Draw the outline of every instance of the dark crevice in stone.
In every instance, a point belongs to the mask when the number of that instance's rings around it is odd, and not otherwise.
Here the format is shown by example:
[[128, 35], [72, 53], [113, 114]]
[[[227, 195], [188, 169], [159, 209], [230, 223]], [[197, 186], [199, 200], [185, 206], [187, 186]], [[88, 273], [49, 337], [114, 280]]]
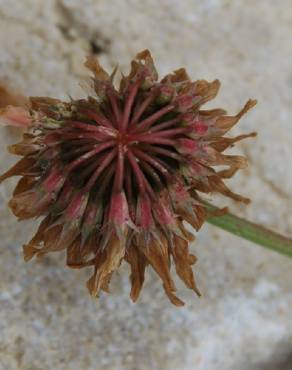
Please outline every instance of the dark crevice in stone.
[[93, 39], [89, 41], [90, 45], [90, 49], [92, 54], [97, 55], [98, 55], [107, 51], [107, 49], [106, 45], [102, 45], [95, 39]]
[[292, 370], [292, 355], [291, 344], [292, 346], [291, 340], [287, 341], [284, 341], [279, 344], [274, 352], [271, 356], [271, 357], [270, 361], [266, 361], [265, 363], [257, 364], [257, 366], [247, 369], [250, 370]]
[[108, 52], [110, 44], [110, 40], [106, 37], [98, 30], [88, 30], [86, 26], [81, 22], [76, 19], [73, 12], [64, 5], [62, 1], [56, 1], [56, 8], [58, 16], [58, 22], [56, 25], [65, 39], [69, 41], [73, 42], [79, 39], [86, 43], [91, 54], [97, 55]]

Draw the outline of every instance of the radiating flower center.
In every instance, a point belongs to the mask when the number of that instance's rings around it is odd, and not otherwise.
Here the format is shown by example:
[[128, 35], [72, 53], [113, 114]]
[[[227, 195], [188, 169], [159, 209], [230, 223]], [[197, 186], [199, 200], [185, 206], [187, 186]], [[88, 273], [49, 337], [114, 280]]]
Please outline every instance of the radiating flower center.
[[121, 144], [124, 147], [130, 145], [134, 142], [136, 141], [134, 136], [131, 135], [127, 133], [122, 133], [120, 132], [117, 137], [117, 144]]

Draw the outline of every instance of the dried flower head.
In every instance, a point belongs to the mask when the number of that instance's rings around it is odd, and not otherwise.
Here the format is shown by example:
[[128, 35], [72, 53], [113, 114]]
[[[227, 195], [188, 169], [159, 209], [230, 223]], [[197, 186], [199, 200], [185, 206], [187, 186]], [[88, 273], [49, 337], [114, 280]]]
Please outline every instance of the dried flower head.
[[[172, 304], [179, 305], [184, 304], [175, 294], [176, 289], [170, 271], [171, 264], [187, 287], [199, 294], [191, 267], [197, 258], [189, 253], [189, 242], [193, 240], [193, 235], [185, 229], [186, 222], [198, 231], [206, 217], [206, 211], [200, 193], [218, 192], [237, 201], [248, 203], [248, 199], [234, 193], [224, 184], [223, 179], [232, 177], [237, 170], [246, 167], [245, 157], [222, 154], [224, 150], [241, 140], [255, 133], [229, 138], [223, 137], [256, 102], [250, 99], [237, 115], [228, 117], [223, 109], [201, 110], [202, 105], [216, 96], [220, 85], [218, 79], [210, 83], [203, 80], [192, 82], [184, 69], [179, 69], [159, 80], [150, 52], [146, 50], [137, 55], [131, 66], [130, 74], [122, 79], [118, 90], [113, 85], [115, 70], [110, 76], [93, 57], [89, 57], [85, 64], [93, 73], [93, 84], [96, 95], [83, 100], [73, 100], [67, 103], [48, 98], [31, 98], [30, 125], [21, 142], [8, 148], [10, 152], [24, 157], [0, 177], [1, 181], [12, 176], [21, 176], [9, 204], [13, 212], [20, 220], [38, 217], [43, 217], [35, 236], [24, 247], [24, 259], [29, 260], [35, 255], [40, 256], [52, 251], [67, 250], [67, 266], [75, 268], [94, 266], [94, 272], [87, 284], [90, 293], [95, 296], [102, 290], [107, 291], [112, 274], [124, 260], [131, 266], [131, 298], [136, 301], [143, 284], [146, 265], [151, 265], [163, 282], [163, 287]], [[214, 167], [220, 165], [226, 168], [216, 172]]]

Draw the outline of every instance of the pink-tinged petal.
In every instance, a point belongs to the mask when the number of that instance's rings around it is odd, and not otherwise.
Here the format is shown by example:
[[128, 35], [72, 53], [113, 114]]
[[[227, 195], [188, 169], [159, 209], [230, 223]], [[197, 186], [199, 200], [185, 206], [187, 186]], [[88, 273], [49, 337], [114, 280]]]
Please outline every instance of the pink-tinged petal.
[[186, 112], [181, 115], [181, 121], [184, 126], [191, 125], [195, 120], [195, 113], [193, 112]]
[[171, 207], [171, 203], [169, 197], [165, 196], [165, 193], [161, 193], [159, 200], [158, 200], [156, 205], [154, 205], [154, 209], [155, 215], [156, 220], [162, 227], [167, 228], [174, 224], [175, 223], [175, 219], [173, 211]]
[[204, 135], [208, 130], [208, 125], [205, 123], [201, 121], [196, 121], [190, 125], [193, 130], [194, 134], [200, 135]]
[[166, 104], [170, 102], [174, 95], [175, 90], [173, 87], [165, 85], [161, 85], [158, 90], [159, 92], [157, 97], [155, 101], [156, 101], [157, 104], [162, 105]]
[[73, 196], [74, 190], [74, 189], [68, 180], [67, 182], [65, 182], [61, 190], [56, 203], [54, 206], [54, 210], [56, 214], [61, 213], [68, 205]]
[[189, 200], [190, 196], [185, 184], [182, 181], [178, 180], [171, 186], [170, 187], [170, 194], [172, 198], [173, 202], [181, 204], [183, 204]]
[[64, 183], [65, 179], [65, 174], [59, 169], [56, 166], [51, 168], [49, 173], [48, 175], [42, 184], [42, 188], [49, 193], [55, 193], [60, 190]]
[[196, 179], [197, 180], [204, 182], [206, 182], [208, 177], [214, 175], [214, 170], [198, 163], [194, 160], [188, 160], [187, 165], [182, 168], [182, 170], [184, 177], [191, 181]]
[[73, 198], [70, 203], [66, 210], [64, 215], [66, 220], [71, 220], [69, 221], [80, 218], [79, 219], [83, 216], [87, 203], [88, 198], [88, 194], [83, 194], [79, 192], [78, 192]]
[[199, 147], [197, 142], [193, 140], [189, 139], [179, 139], [178, 142], [178, 150], [183, 154], [193, 154], [199, 150]]
[[153, 220], [151, 208], [151, 204], [150, 199], [146, 196], [148, 195], [143, 195], [139, 197], [137, 207], [137, 211], [136, 220], [137, 226], [142, 228], [144, 230], [149, 230], [153, 225]]
[[20, 127], [24, 128], [29, 126], [32, 122], [32, 118], [28, 110], [22, 107], [18, 107], [9, 105], [3, 109], [0, 109], [0, 124], [11, 126]]
[[85, 211], [83, 220], [82, 225], [82, 238], [83, 244], [93, 232], [94, 230], [98, 230], [100, 226], [103, 215], [103, 208], [101, 202], [101, 201], [97, 199], [93, 201], [88, 203]]
[[83, 226], [92, 226], [96, 223], [98, 211], [101, 207], [97, 202], [92, 202], [91, 204], [90, 202], [86, 209]]
[[178, 96], [175, 100], [176, 106], [178, 111], [183, 112], [184, 112], [191, 108], [193, 104], [193, 97], [190, 95], [180, 95], [182, 96]]
[[121, 228], [122, 230], [124, 229], [126, 225], [130, 220], [128, 205], [126, 197], [124, 192], [120, 192], [112, 195], [111, 200], [111, 204], [109, 214], [109, 221], [113, 223], [116, 227]]

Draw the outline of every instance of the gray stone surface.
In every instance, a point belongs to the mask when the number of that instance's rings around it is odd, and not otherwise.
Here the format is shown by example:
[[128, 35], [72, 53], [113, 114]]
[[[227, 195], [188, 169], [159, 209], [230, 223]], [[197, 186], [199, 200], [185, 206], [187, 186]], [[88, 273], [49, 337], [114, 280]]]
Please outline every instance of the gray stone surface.
[[[145, 287], [137, 304], [130, 303], [127, 267], [122, 268], [114, 279], [111, 296], [103, 296], [97, 301], [89, 298], [84, 284], [89, 272], [64, 269], [64, 256], [58, 254], [27, 264], [22, 261], [21, 246], [34, 229], [34, 223], [17, 223], [5, 206], [14, 184], [12, 180], [0, 186], [1, 229], [0, 268], [0, 369], [47, 370], [151, 370], [292, 370], [292, 289], [292, 261], [206, 225], [198, 235], [192, 250], [200, 257], [195, 272], [203, 295], [199, 300], [178, 284], [187, 306], [178, 310], [169, 304], [155, 275], [149, 271]], [[148, 47], [152, 51], [161, 74], [185, 65], [193, 78], [221, 79], [222, 91], [212, 106], [221, 106], [235, 113], [249, 97], [258, 99], [259, 105], [244, 118], [235, 132], [259, 131], [259, 138], [241, 144], [239, 150], [248, 156], [251, 166], [230, 182], [233, 188], [252, 198], [253, 202], [249, 207], [230, 205], [237, 213], [287, 234], [292, 234], [291, 158], [292, 154], [292, 67], [292, 4], [291, 0], [239, 0], [235, 1], [221, 0], [159, 0], [123, 0], [114, 2], [105, 0], [0, 0], [0, 79], [26, 94], [65, 97], [69, 94], [76, 97], [83, 93], [77, 82], [86, 76], [82, 63], [93, 45], [104, 65], [111, 68], [118, 62], [124, 71], [137, 51]], [[5, 151], [6, 143], [15, 141], [15, 135], [1, 128], [1, 172], [14, 160]]]

